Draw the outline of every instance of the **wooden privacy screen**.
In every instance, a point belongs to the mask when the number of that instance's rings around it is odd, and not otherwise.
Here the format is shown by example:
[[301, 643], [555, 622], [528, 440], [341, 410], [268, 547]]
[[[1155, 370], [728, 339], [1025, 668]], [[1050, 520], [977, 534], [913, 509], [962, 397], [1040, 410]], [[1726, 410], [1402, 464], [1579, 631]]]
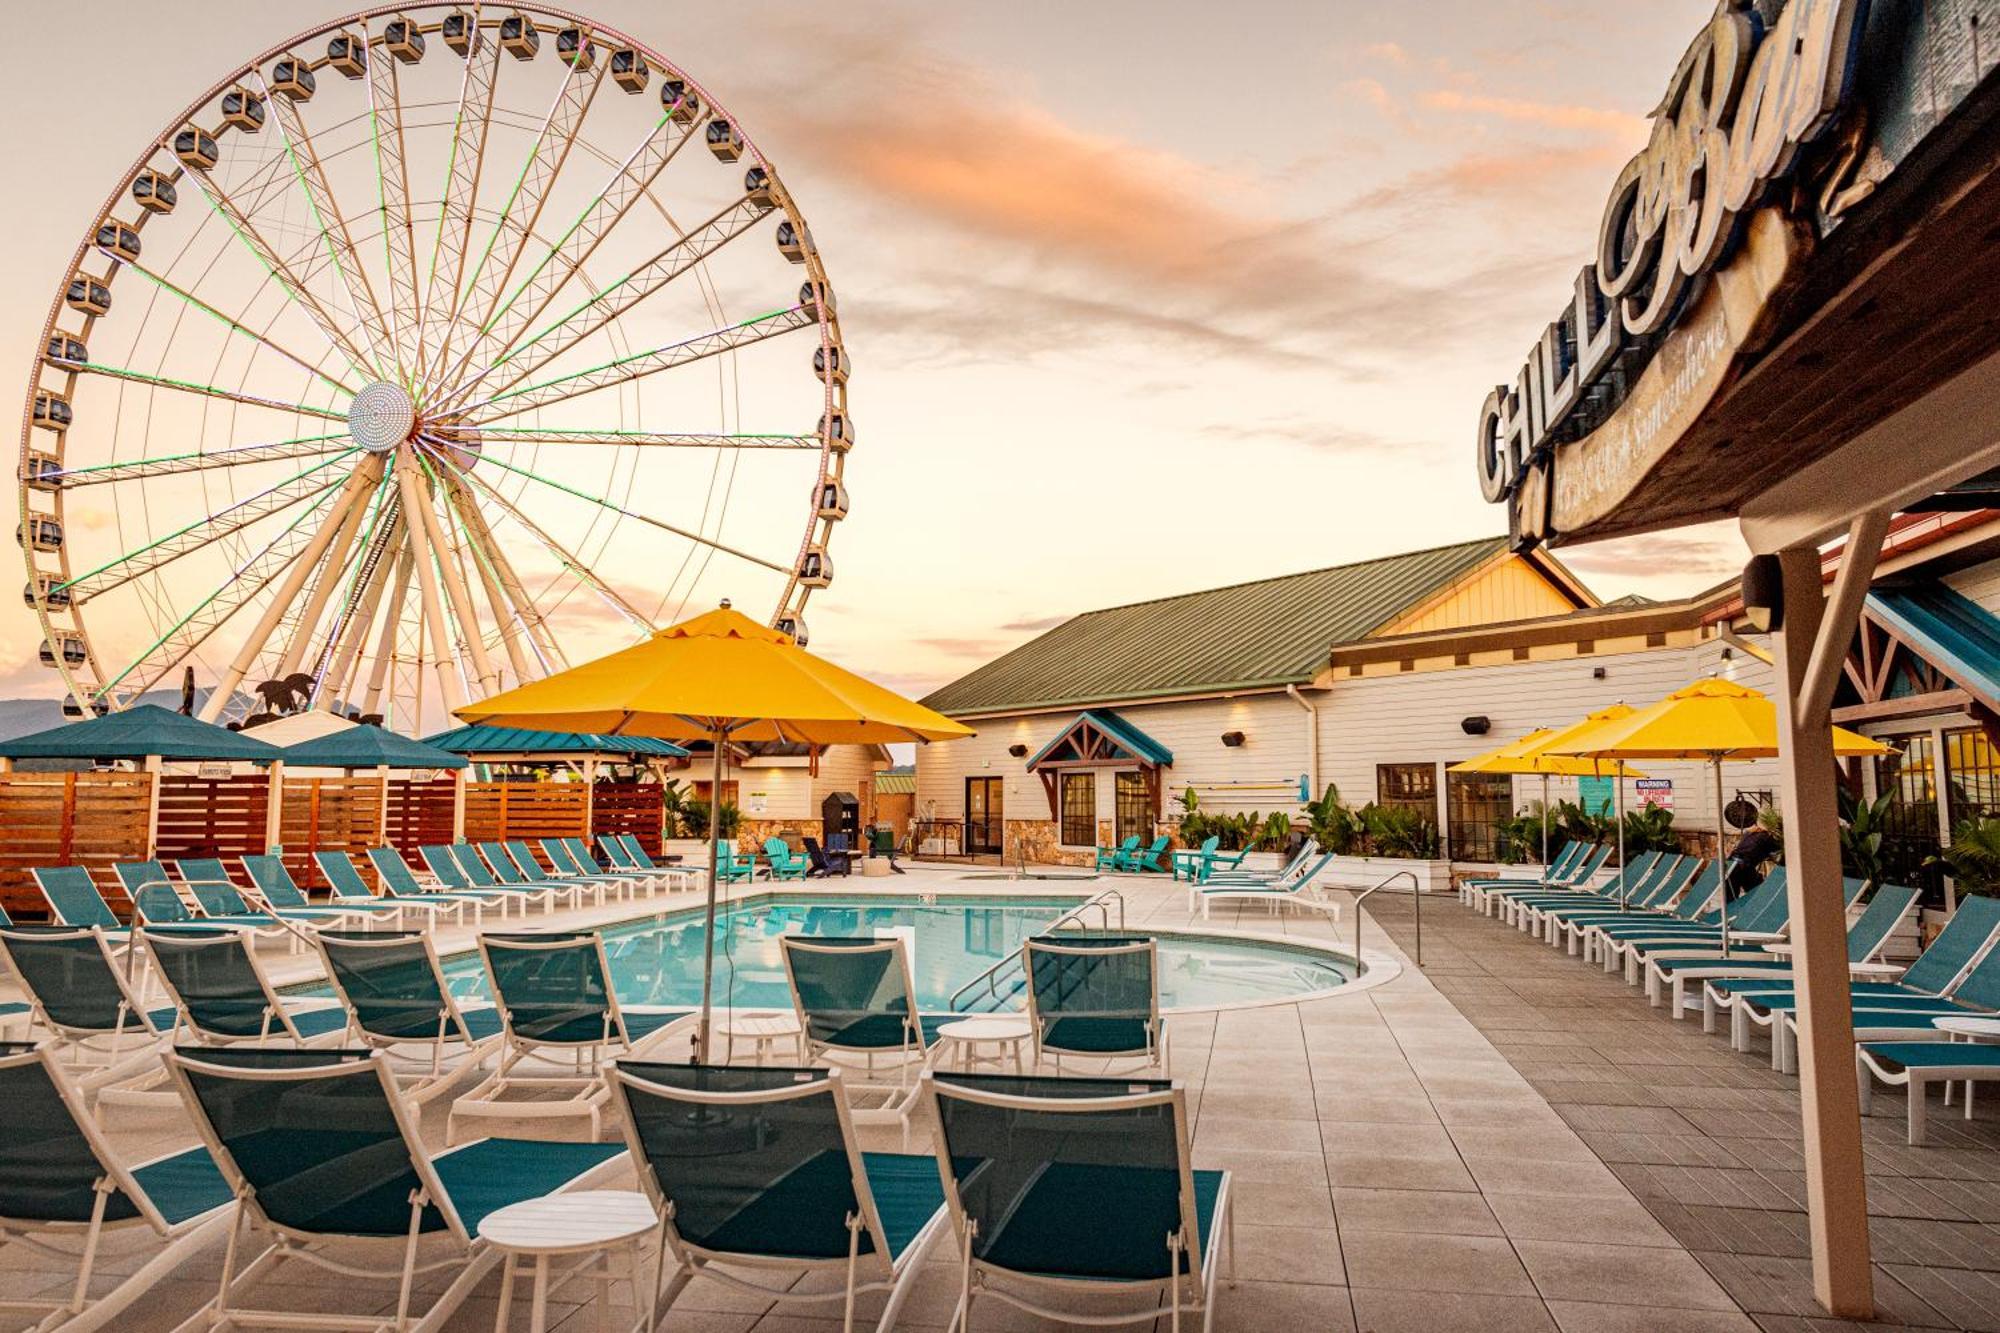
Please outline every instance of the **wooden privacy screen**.
[[89, 867], [103, 889], [116, 882], [109, 869], [114, 861], [143, 859], [147, 836], [151, 775], [144, 773], [96, 773], [64, 774], [0, 773], [0, 904], [15, 919], [42, 917], [47, 910], [28, 873], [32, 867], [80, 864]]
[[[280, 839], [291, 876], [303, 887], [317, 887], [323, 882], [309, 854], [314, 851], [363, 852], [382, 843], [384, 782], [375, 776], [361, 777], [287, 779], [283, 781]], [[448, 788], [444, 818], [448, 830], [450, 817]]]
[[267, 816], [270, 792], [269, 777], [261, 773], [215, 780], [165, 774], [161, 781], [160, 810], [156, 847], [160, 859], [213, 856], [230, 858], [266, 851]]
[[663, 788], [657, 783], [621, 782], [598, 782], [593, 789], [591, 816], [591, 832], [593, 836], [610, 833], [635, 835], [648, 854], [655, 857], [662, 853]]
[[414, 856], [421, 845], [452, 842], [455, 782], [451, 777], [423, 782], [392, 780], [389, 789], [387, 842], [408, 856]]
[[588, 834], [587, 809], [590, 791], [583, 783], [477, 782], [466, 785], [464, 830], [467, 842], [521, 838], [582, 836]]

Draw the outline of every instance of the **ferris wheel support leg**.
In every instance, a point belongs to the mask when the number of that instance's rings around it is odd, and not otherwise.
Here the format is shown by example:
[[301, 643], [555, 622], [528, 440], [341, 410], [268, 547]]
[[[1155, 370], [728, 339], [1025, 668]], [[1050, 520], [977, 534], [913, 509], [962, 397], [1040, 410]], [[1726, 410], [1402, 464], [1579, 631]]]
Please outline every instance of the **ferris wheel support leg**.
[[[277, 676], [284, 677], [298, 671], [303, 663], [317, 625], [339, 584], [351, 549], [366, 517], [369, 505], [364, 501], [352, 505], [319, 562], [318, 574], [307, 594], [303, 610], [295, 623], [293, 633], [280, 660]], [[376, 480], [370, 491], [379, 488], [381, 470], [379, 466], [374, 469]]]
[[405, 452], [396, 465], [410, 548], [419, 586], [423, 619], [429, 634], [441, 696], [448, 711], [455, 711], [464, 701], [455, 669], [438, 588], [438, 575], [433, 565], [428, 530], [434, 525], [410, 519], [429, 512], [428, 501], [413, 459]]
[[364, 713], [373, 714], [380, 712], [381, 698], [393, 666], [398, 637], [413, 571], [413, 560], [406, 530], [397, 562], [393, 587], [382, 622], [381, 634], [376, 655], [372, 664], [363, 709]]
[[[444, 535], [435, 506], [425, 497], [417, 514], [417, 521], [423, 529], [425, 541], [434, 556], [451, 612], [457, 622], [478, 684], [484, 695], [498, 690], [498, 675], [486, 650], [473, 601]], [[415, 487], [420, 493], [424, 490], [421, 478], [415, 477], [414, 464], [411, 473]], [[411, 512], [406, 498], [405, 513]]]
[[448, 475], [442, 478], [446, 494], [465, 531], [482, 585], [501, 628], [503, 645], [519, 683], [541, 674], [521, 642], [524, 630], [529, 626], [533, 607], [520, 592], [517, 580], [511, 585], [503, 557], [471, 496], [460, 483]]
[[201, 710], [201, 720], [215, 722], [239, 688], [278, 625], [351, 514], [363, 512], [366, 498], [383, 475], [379, 460], [366, 460], [347, 480], [318, 530], [291, 564], [276, 593]]
[[322, 711], [331, 711], [337, 698], [351, 708], [353, 704], [353, 679], [357, 674], [361, 646], [374, 622], [394, 561], [388, 554], [397, 550], [402, 539], [403, 524], [399, 512], [392, 519], [381, 553], [376, 559], [360, 597], [346, 623], [342, 626], [339, 640], [329, 661], [325, 680], [320, 682], [314, 707]]

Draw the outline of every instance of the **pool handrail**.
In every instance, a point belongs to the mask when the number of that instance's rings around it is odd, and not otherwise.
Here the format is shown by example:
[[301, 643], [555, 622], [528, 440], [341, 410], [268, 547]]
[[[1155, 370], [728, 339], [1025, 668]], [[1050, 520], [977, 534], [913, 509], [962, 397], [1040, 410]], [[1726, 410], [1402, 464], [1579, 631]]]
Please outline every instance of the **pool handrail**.
[[[1098, 930], [1112, 932], [1112, 902], [1116, 904], [1116, 930], [1123, 931], [1125, 927], [1125, 898], [1117, 888], [1105, 888], [1056, 917], [1041, 933], [1047, 935], [1066, 927], [1083, 929], [1082, 914], [1095, 908], [1099, 918]], [[947, 1004], [952, 1012], [963, 1012], [960, 1008], [961, 999], [984, 986], [989, 997], [997, 1003], [1000, 998], [999, 985], [1002, 975], [1010, 971], [1019, 972], [1022, 968], [1022, 958], [1018, 951], [999, 960], [984, 972], [954, 991]]]

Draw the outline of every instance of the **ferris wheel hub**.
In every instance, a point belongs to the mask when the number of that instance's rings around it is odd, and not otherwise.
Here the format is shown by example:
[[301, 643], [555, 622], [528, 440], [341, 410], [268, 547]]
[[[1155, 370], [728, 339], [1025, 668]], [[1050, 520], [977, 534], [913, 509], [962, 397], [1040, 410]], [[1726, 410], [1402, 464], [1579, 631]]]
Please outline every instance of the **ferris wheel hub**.
[[409, 392], [397, 383], [377, 382], [368, 385], [355, 394], [348, 413], [349, 432], [357, 445], [373, 453], [389, 452], [411, 437], [416, 425], [415, 404]]

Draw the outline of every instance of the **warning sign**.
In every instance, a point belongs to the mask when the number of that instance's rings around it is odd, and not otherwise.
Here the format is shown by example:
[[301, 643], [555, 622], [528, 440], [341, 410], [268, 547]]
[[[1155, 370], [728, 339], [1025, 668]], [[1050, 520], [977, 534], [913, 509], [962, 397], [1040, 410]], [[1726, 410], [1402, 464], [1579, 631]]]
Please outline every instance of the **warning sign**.
[[1664, 810], [1674, 810], [1674, 789], [1672, 780], [1666, 779], [1649, 778], [1637, 780], [1635, 784], [1636, 799], [1641, 806], [1651, 805]]

